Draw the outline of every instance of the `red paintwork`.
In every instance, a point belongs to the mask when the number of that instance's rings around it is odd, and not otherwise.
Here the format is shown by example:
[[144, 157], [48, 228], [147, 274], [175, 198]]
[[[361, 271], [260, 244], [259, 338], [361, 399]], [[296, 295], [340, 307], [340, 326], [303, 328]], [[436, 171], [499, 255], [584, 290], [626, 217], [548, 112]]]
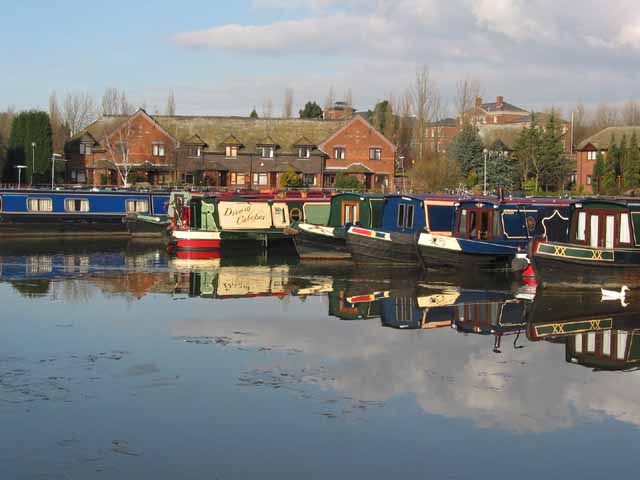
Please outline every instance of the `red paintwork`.
[[182, 259], [204, 260], [213, 259], [217, 259], [222, 257], [220, 251], [178, 251], [175, 258]]
[[219, 249], [221, 245], [221, 240], [218, 239], [214, 240], [196, 240], [184, 239], [180, 239], [174, 242], [175, 249], [195, 249], [193, 248], [202, 249]]

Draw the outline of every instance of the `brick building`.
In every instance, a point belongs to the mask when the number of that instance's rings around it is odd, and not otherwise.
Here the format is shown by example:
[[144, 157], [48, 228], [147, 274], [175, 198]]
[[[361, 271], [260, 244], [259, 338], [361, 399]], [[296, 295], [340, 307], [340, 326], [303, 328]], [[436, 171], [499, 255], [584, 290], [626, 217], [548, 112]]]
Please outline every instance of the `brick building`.
[[640, 127], [626, 126], [628, 127], [608, 127], [582, 141], [576, 148], [576, 182], [579, 189], [581, 185], [585, 193], [595, 193], [595, 180], [593, 177], [593, 172], [595, 165], [598, 152], [602, 153], [606, 161], [609, 149], [612, 135], [616, 143], [620, 143], [624, 136], [629, 141], [634, 132], [640, 139]]
[[232, 188], [278, 188], [282, 173], [292, 170], [299, 175], [305, 187], [330, 187], [338, 170], [357, 177], [370, 189], [392, 186], [395, 148], [388, 140], [361, 116], [335, 120], [284, 119], [254, 119], [242, 117], [182, 116], [150, 116], [142, 109], [129, 117], [103, 117], [75, 136], [67, 145], [67, 181], [71, 183], [110, 184], [123, 184], [118, 171], [126, 160], [131, 167], [131, 182], [146, 182], [152, 185], [161, 185], [171, 183], [193, 183]]

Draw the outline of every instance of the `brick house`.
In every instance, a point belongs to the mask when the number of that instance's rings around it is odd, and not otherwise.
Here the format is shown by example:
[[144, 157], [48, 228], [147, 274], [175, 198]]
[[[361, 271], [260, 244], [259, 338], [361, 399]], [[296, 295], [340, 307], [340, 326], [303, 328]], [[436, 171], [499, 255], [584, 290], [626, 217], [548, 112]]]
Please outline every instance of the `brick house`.
[[[532, 118], [531, 112], [505, 101], [503, 96], [497, 96], [495, 102], [483, 103], [481, 97], [476, 97], [474, 107], [462, 116], [460, 115], [455, 119], [449, 118], [430, 124], [427, 128], [427, 142], [432, 151], [439, 152], [446, 152], [454, 138], [462, 128], [463, 118], [471, 122], [478, 130], [480, 136], [485, 144], [500, 139], [505, 144], [510, 144], [509, 139], [515, 136], [511, 132], [519, 133], [522, 128], [529, 127], [533, 124], [543, 127], [549, 117], [548, 113], [540, 112], [534, 113]], [[558, 117], [562, 134], [565, 153], [571, 154], [570, 123]]]
[[362, 115], [356, 115], [328, 138], [319, 145], [320, 149], [328, 155], [324, 176], [324, 184], [331, 187], [334, 183], [336, 174], [341, 172], [345, 174], [356, 176], [364, 185], [366, 189], [386, 190], [394, 184], [394, 177], [396, 146], [377, 130]]
[[624, 136], [628, 142], [634, 132], [640, 139], [640, 127], [627, 126], [625, 127], [608, 127], [582, 141], [576, 148], [576, 183], [579, 188], [581, 185], [585, 193], [595, 193], [595, 181], [593, 174], [598, 152], [602, 153], [606, 161], [612, 135], [616, 143], [620, 142]]
[[[329, 187], [333, 176], [324, 174], [330, 165], [333, 146], [338, 141], [350, 162], [343, 170], [347, 174], [356, 175], [371, 188], [391, 185], [393, 177], [393, 161], [395, 153], [392, 144], [359, 115], [348, 120], [254, 119], [242, 117], [182, 116], [151, 116], [141, 109], [130, 117], [103, 117], [75, 136], [67, 146], [67, 183], [122, 184], [115, 167], [122, 162], [119, 146], [126, 144], [129, 163], [133, 164], [131, 181], [146, 182], [155, 185], [174, 183], [196, 183], [220, 187], [265, 189], [278, 188], [282, 173], [292, 170], [299, 175], [305, 187]], [[124, 139], [123, 131], [129, 135]]]

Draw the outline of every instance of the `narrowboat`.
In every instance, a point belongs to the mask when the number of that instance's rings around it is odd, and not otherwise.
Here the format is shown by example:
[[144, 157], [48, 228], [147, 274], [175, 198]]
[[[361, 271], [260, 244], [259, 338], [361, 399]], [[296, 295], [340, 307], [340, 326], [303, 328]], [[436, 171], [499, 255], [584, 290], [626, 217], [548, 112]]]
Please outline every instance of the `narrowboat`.
[[166, 215], [169, 192], [153, 192], [90, 190], [49, 190], [21, 189], [19, 190], [0, 190], [0, 233], [3, 237], [14, 236], [82, 236], [129, 235], [124, 221], [128, 214], [133, 213], [152, 215]]
[[[566, 221], [569, 203], [564, 201], [527, 199], [519, 200], [504, 200], [483, 198], [462, 201], [457, 204], [454, 213], [452, 235], [430, 232], [420, 232], [417, 241], [417, 247], [424, 267], [430, 269], [452, 269], [465, 270], [474, 269], [494, 271], [523, 271], [528, 265], [527, 251], [529, 240], [538, 236], [544, 236], [556, 231], [555, 220]], [[542, 221], [543, 217], [548, 220], [549, 232]]]
[[552, 285], [612, 286], [618, 288], [623, 285], [640, 285], [640, 202], [624, 200], [586, 199], [572, 205], [569, 214], [569, 229], [565, 238], [558, 240], [543, 239], [532, 242], [532, 258], [537, 277], [543, 285]]
[[172, 252], [198, 252], [223, 249], [262, 247], [281, 244], [285, 246], [291, 241], [286, 229], [290, 226], [292, 212], [294, 217], [303, 219], [305, 214], [311, 217], [322, 215], [322, 210], [328, 210], [328, 200], [323, 197], [305, 198], [275, 198], [213, 197], [204, 196], [191, 198], [187, 208], [188, 218], [182, 222], [183, 227], [172, 229], [168, 250]]
[[536, 297], [528, 318], [527, 335], [530, 341], [547, 341], [564, 345], [566, 362], [599, 370], [636, 370], [640, 365], [640, 306], [636, 302], [602, 301], [600, 294], [591, 290], [573, 289], [542, 289]]
[[350, 225], [356, 225], [367, 228], [374, 228], [380, 226], [384, 196], [377, 194], [341, 193], [331, 198], [328, 219], [324, 222], [298, 222], [293, 224], [292, 234], [296, 250], [301, 259], [332, 260], [341, 260], [350, 259], [351, 255], [346, 244], [346, 232]]
[[346, 243], [351, 256], [356, 263], [385, 264], [392, 266], [420, 266], [420, 260], [416, 246], [416, 235], [420, 232], [427, 231], [442, 235], [451, 235], [452, 213], [457, 200], [453, 198], [404, 195], [388, 195], [384, 200], [382, 211], [382, 220], [379, 228], [368, 228], [354, 224], [347, 230]]

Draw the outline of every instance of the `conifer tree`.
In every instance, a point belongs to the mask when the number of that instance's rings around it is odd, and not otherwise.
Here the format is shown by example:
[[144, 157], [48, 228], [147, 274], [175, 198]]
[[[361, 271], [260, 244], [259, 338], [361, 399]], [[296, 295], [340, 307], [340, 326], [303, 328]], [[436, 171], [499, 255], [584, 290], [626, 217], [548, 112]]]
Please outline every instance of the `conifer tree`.
[[251, 112], [249, 116], [249, 118], [255, 119], [259, 119], [258, 114], [255, 108], [256, 107], [254, 107]]
[[[26, 165], [25, 180], [33, 178], [42, 177], [50, 171], [52, 152], [52, 131], [48, 113], [41, 111], [26, 111], [20, 113], [14, 118], [9, 139], [9, 176], [15, 176], [15, 165]], [[31, 147], [34, 142], [36, 147]]]
[[595, 193], [600, 193], [602, 189], [602, 181], [606, 171], [606, 167], [604, 158], [603, 153], [599, 151], [596, 156], [596, 162], [594, 166], [592, 182], [596, 183]]
[[546, 190], [550, 187], [563, 187], [566, 175], [566, 165], [564, 157], [564, 148], [559, 127], [555, 113], [552, 112], [547, 121], [545, 128], [540, 137], [540, 147], [539, 162], [537, 178], [545, 184]]
[[640, 187], [640, 152], [637, 137], [635, 131], [634, 131], [631, 137], [627, 153], [626, 169], [623, 173], [624, 183], [625, 189], [634, 189]]
[[469, 172], [473, 169], [477, 171], [483, 171], [484, 163], [483, 143], [479, 136], [475, 127], [470, 124], [465, 124], [462, 129], [453, 140], [447, 152], [449, 158], [458, 162], [461, 171], [463, 175], [467, 176]]

